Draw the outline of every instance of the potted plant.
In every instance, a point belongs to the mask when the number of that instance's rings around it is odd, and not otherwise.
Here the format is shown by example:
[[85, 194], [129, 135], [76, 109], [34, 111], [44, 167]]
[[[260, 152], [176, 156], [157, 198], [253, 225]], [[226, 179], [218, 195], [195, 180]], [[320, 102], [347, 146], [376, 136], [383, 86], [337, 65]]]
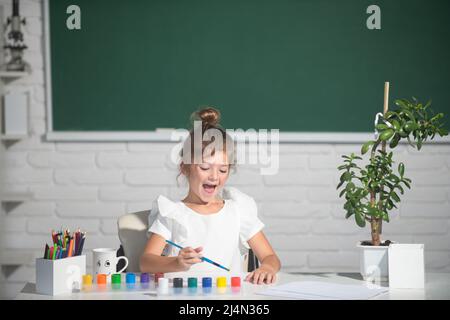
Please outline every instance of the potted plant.
[[344, 163], [337, 168], [342, 172], [337, 189], [342, 188], [338, 197], [345, 197], [344, 207], [347, 219], [353, 217], [358, 227], [364, 227], [369, 223], [371, 232], [371, 240], [362, 241], [356, 246], [361, 250], [360, 271], [364, 279], [371, 277], [380, 280], [388, 279], [388, 260], [387, 250], [391, 241], [381, 241], [382, 222], [389, 222], [389, 212], [398, 206], [395, 204], [400, 202], [400, 195], [404, 195], [404, 188], [411, 188], [411, 180], [405, 176], [405, 167], [404, 163], [395, 164], [393, 151], [402, 140], [406, 140], [414, 148], [421, 149], [424, 142], [433, 139], [437, 133], [441, 137], [449, 134], [442, 122], [444, 115], [440, 113], [436, 114], [430, 109], [431, 101], [425, 104], [420, 103], [415, 97], [411, 100], [401, 99], [395, 101], [397, 109], [388, 111], [388, 99], [389, 83], [385, 83], [384, 112], [377, 114], [375, 122], [375, 139], [362, 144], [361, 155], [369, 155], [368, 162], [364, 167], [357, 164], [364, 159], [353, 153], [349, 155], [343, 155]]

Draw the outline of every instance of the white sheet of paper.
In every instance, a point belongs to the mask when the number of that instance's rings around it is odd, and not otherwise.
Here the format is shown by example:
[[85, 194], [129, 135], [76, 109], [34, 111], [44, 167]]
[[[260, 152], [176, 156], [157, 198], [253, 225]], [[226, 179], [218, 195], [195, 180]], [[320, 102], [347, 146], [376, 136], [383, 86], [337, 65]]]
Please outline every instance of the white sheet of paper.
[[270, 288], [258, 293], [258, 294], [291, 298], [300, 299], [321, 299], [364, 300], [369, 299], [383, 293], [387, 292], [389, 288], [385, 288], [373, 285], [370, 287], [363, 285], [348, 285], [316, 281], [304, 281], [302, 282], [294, 282]]

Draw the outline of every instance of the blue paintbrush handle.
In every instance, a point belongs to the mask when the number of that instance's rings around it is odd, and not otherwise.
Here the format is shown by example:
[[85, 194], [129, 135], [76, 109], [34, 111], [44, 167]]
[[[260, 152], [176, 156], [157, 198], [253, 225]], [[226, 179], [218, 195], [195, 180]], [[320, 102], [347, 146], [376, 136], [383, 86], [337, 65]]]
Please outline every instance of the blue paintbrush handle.
[[[209, 259], [205, 257], [202, 257], [201, 259], [216, 266], [225, 270], [230, 271], [229, 269]], [[166, 240], [166, 242], [180, 249], [182, 249], [184, 248], [180, 246], [169, 240]]]
[[225, 270], [230, 271], [229, 269], [209, 259], [204, 257], [202, 257], [202, 261], [203, 260], [212, 264], [216, 266]]
[[184, 248], [180, 246], [169, 240], [166, 240], [167, 244], [168, 242], [169, 244], [174, 246], [180, 249], [182, 249]]

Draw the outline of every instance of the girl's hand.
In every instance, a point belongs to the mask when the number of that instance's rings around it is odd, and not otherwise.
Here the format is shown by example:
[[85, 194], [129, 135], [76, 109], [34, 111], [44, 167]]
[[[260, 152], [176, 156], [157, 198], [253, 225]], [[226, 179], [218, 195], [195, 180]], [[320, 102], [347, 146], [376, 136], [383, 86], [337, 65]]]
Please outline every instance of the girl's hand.
[[189, 270], [191, 266], [197, 263], [203, 262], [203, 260], [201, 260], [202, 255], [200, 253], [203, 249], [204, 248], [200, 247], [194, 249], [191, 247], [182, 248], [179, 252], [176, 260], [179, 267], [180, 267], [181, 271], [185, 271]]
[[271, 267], [262, 266], [251, 272], [246, 276], [245, 281], [248, 281], [254, 284], [270, 284], [275, 282], [276, 278], [276, 272], [273, 271]]

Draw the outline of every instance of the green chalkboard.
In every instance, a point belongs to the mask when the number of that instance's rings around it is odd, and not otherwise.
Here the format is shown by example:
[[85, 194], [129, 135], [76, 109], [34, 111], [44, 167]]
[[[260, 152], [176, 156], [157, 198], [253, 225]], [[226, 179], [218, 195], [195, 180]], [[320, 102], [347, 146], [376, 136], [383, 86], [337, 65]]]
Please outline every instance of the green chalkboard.
[[[188, 117], [198, 106], [206, 104], [217, 106], [223, 112], [223, 125], [228, 128], [277, 128], [283, 131], [297, 131], [368, 132], [372, 130], [375, 113], [382, 110], [384, 81], [391, 82], [391, 107], [393, 98], [414, 96], [422, 100], [433, 99], [434, 110], [449, 113], [450, 84], [450, 1], [402, 0], [375, 1], [381, 11], [381, 30], [369, 30], [366, 25], [368, 7], [373, 1], [357, 0], [145, 0], [49, 0], [51, 81], [52, 89], [52, 126], [54, 131], [139, 131], [165, 127], [182, 128], [188, 126]], [[78, 5], [81, 10], [81, 30], [69, 30], [66, 26], [68, 5]]]

